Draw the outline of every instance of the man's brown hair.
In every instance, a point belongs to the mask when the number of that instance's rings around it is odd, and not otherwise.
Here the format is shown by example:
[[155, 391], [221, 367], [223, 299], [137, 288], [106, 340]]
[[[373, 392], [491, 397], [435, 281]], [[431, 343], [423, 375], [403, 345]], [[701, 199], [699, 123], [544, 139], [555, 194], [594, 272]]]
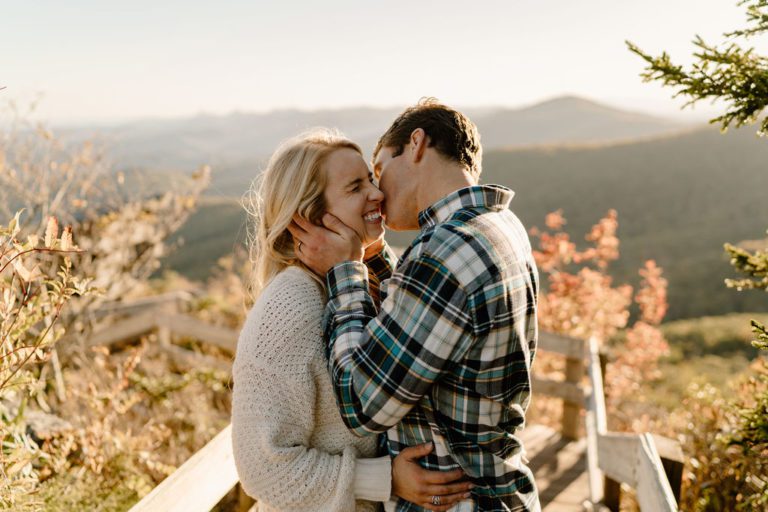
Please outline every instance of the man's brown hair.
[[394, 148], [393, 157], [400, 156], [409, 142], [412, 131], [422, 127], [428, 138], [428, 147], [433, 147], [443, 156], [464, 166], [477, 179], [481, 171], [482, 150], [476, 125], [466, 116], [460, 112], [440, 103], [434, 98], [421, 98], [416, 105], [408, 108], [395, 120], [387, 131], [380, 137], [373, 154], [374, 159], [383, 147]]

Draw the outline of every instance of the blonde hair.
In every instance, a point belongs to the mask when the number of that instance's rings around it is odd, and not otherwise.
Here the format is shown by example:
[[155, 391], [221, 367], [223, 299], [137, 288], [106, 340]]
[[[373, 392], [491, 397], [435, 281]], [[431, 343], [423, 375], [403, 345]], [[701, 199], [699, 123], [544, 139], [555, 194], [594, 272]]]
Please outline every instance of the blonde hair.
[[[255, 301], [273, 277], [290, 265], [306, 268], [297, 258], [294, 249], [293, 239], [287, 228], [294, 214], [319, 225], [326, 208], [324, 196], [327, 178], [322, 165], [329, 155], [336, 150], [346, 148], [355, 150], [362, 155], [360, 147], [337, 131], [325, 128], [317, 128], [282, 143], [274, 153], [262, 174], [254, 180], [244, 198], [244, 206], [248, 214], [248, 235], [249, 257], [251, 264], [251, 277], [247, 287], [251, 300]], [[323, 287], [322, 280], [310, 272]]]

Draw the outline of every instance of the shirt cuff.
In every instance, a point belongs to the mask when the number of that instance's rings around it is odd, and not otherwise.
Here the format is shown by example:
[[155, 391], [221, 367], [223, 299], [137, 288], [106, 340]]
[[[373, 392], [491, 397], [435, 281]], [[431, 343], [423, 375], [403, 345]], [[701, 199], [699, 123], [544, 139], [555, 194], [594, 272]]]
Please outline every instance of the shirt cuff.
[[326, 279], [329, 297], [336, 296], [343, 292], [354, 290], [368, 290], [368, 269], [364, 263], [356, 261], [346, 261], [331, 268], [326, 275]]
[[390, 277], [397, 258], [393, 250], [385, 243], [380, 252], [365, 260], [366, 265], [374, 276], [381, 281]]
[[376, 458], [357, 458], [356, 463], [353, 485], [353, 491], [356, 499], [366, 500], [376, 502], [385, 502], [389, 500], [391, 496], [391, 457], [388, 455]]

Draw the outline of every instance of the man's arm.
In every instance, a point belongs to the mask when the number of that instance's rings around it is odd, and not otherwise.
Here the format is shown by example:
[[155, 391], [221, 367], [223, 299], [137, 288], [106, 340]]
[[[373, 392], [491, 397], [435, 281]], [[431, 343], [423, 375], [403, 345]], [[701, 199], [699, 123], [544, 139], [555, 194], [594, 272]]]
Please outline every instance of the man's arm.
[[368, 269], [369, 285], [369, 290], [372, 298], [377, 306], [381, 303], [381, 283], [385, 280], [390, 278], [396, 265], [397, 257], [392, 249], [384, 241], [381, 250], [370, 257], [367, 257], [364, 262]]
[[426, 254], [406, 262], [392, 274], [388, 284], [388, 293], [377, 316], [373, 301], [368, 291], [368, 271], [362, 263], [349, 261], [335, 266], [327, 274], [329, 299], [324, 318], [324, 328], [331, 376], [341, 413], [347, 427], [359, 435], [384, 431], [399, 422], [428, 391], [435, 380], [467, 351], [472, 341], [472, 324], [465, 293], [453, 274], [440, 259]]

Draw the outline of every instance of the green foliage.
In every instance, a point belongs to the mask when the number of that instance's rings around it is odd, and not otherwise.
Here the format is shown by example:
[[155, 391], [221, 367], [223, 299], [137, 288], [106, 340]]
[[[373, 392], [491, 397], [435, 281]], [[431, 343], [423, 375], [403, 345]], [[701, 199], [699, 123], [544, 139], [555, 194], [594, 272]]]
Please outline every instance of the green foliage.
[[677, 426], [687, 459], [680, 510], [702, 511], [741, 511], [748, 512], [765, 509], [768, 504], [768, 453], [734, 442], [738, 437], [732, 430], [738, 428], [743, 431], [743, 410], [748, 409], [753, 410], [754, 397], [768, 392], [766, 381], [751, 375], [735, 383], [728, 398], [711, 385], [692, 385], [679, 410], [668, 420]]
[[[47, 361], [54, 345], [65, 332], [58, 322], [63, 308], [74, 296], [84, 296], [93, 292], [88, 280], [74, 274], [70, 255], [83, 252], [73, 243], [71, 228], [67, 227], [59, 237], [57, 220], [49, 218], [44, 238], [32, 234], [24, 241], [19, 240], [21, 212], [17, 212], [7, 226], [0, 226], [0, 441], [2, 445], [0, 452], [0, 472], [2, 479], [0, 486], [0, 508], [11, 508], [37, 485], [37, 474], [33, 464], [45, 458], [46, 454], [29, 439], [21, 420], [29, 397], [40, 391], [29, 366]], [[17, 402], [17, 407], [9, 407], [8, 402]]]
[[[768, 366], [759, 358], [754, 364], [754, 374], [742, 385], [735, 401], [730, 404], [693, 402], [687, 405], [698, 407], [688, 423], [690, 438], [701, 441], [691, 447], [693, 471], [689, 474], [687, 498], [693, 498], [687, 505], [698, 510], [764, 510], [768, 505], [768, 382]], [[754, 53], [753, 49], [744, 49], [732, 40], [768, 33], [768, 0], [744, 0], [739, 5], [747, 5], [748, 27], [725, 35], [732, 41], [722, 46], [709, 45], [697, 36], [694, 42], [698, 49], [692, 67], [687, 70], [673, 63], [665, 52], [659, 57], [648, 56], [634, 44], [627, 43], [631, 51], [641, 56], [649, 64], [642, 76], [646, 82], [656, 80], [677, 89], [676, 96], [688, 97], [687, 106], [703, 99], [723, 100], [727, 105], [726, 113], [710, 121], [721, 124], [723, 132], [733, 123], [736, 127], [756, 122], [768, 103], [768, 58]], [[727, 286], [739, 289], [768, 289], [768, 251], [751, 252], [730, 244], [725, 244], [732, 266], [748, 277], [740, 280], [726, 280]], [[768, 348], [768, 336], [764, 325], [754, 320], [751, 327], [758, 338], [752, 343], [758, 348]], [[768, 117], [762, 121], [758, 135], [764, 136], [768, 130]], [[704, 424], [704, 429], [699, 423], [702, 419], [718, 421]], [[735, 452], [730, 448], [741, 448]]]
[[[741, 248], [729, 244], [725, 244], [725, 249], [731, 255], [730, 263], [736, 269], [749, 277], [737, 280], [731, 279], [726, 279], [726, 285], [741, 291], [745, 289], [759, 289], [768, 291], [768, 251], [757, 251], [753, 253]], [[758, 348], [768, 348], [768, 334], [765, 327], [762, 323], [752, 320], [751, 324], [754, 333], [758, 337], [751, 343]]]
[[[645, 53], [635, 44], [627, 42], [629, 49], [644, 59], [648, 65], [642, 75], [644, 81], [659, 81], [663, 84], [677, 89], [675, 96], [687, 97], [686, 107], [704, 99], [723, 100], [728, 106], [725, 113], [711, 120], [712, 123], [720, 123], [724, 131], [732, 124], [737, 127], [756, 122], [760, 114], [768, 105], [768, 58], [755, 54], [752, 48], [744, 49], [733, 41], [738, 38], [745, 39], [768, 31], [768, 0], [752, 0], [739, 2], [748, 5], [747, 12], [749, 26], [745, 29], [734, 31], [726, 35], [730, 41], [723, 45], [710, 45], [697, 35], [693, 43], [697, 47], [696, 60], [689, 69], [673, 63], [669, 55], [664, 51], [661, 56], [655, 57]], [[768, 117], [762, 121], [759, 135], [765, 135], [768, 131]]]
[[730, 279], [726, 280], [727, 286], [740, 290], [745, 289], [760, 289], [768, 291], [768, 251], [757, 251], [753, 253], [741, 248], [729, 244], [725, 244], [725, 250], [730, 254], [730, 263], [735, 269], [748, 276], [748, 278], [738, 280]]
[[757, 335], [757, 339], [752, 342], [754, 346], [760, 349], [768, 349], [768, 334], [766, 331], [766, 326], [763, 324], [755, 320], [751, 320], [751, 324], [753, 329], [753, 333]]

